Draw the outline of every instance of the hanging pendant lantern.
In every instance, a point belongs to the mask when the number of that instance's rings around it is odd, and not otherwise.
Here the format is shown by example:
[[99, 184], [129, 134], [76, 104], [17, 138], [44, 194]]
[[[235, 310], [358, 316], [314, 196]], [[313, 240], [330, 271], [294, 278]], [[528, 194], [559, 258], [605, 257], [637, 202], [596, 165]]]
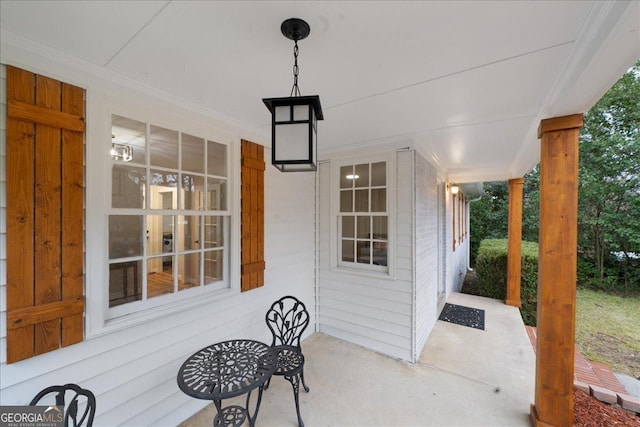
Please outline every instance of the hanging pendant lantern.
[[317, 120], [324, 120], [319, 96], [301, 96], [298, 84], [298, 41], [307, 37], [310, 32], [310, 26], [304, 21], [297, 18], [291, 18], [284, 21], [281, 26], [281, 30], [284, 36], [294, 41], [294, 83], [289, 97], [271, 98], [264, 98], [263, 101], [271, 113], [272, 119], [272, 164], [282, 172], [311, 171], [317, 170]]

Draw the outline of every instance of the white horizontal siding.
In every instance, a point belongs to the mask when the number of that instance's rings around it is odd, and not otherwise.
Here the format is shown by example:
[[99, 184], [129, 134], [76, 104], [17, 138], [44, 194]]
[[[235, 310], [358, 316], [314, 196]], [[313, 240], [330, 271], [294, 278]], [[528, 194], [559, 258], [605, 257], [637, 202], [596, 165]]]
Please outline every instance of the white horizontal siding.
[[446, 235], [443, 244], [443, 253], [446, 255], [442, 258], [445, 263], [446, 291], [447, 295], [451, 292], [457, 292], [461, 290], [468, 265], [468, 254], [469, 236], [461, 244], [457, 244], [454, 251], [453, 246], [453, 234], [452, 225], [453, 219], [452, 198], [451, 193], [447, 190], [446, 195], [445, 227]]
[[[298, 237], [292, 240], [277, 234], [265, 232], [265, 250], [267, 269], [264, 288], [233, 296], [199, 308], [95, 339], [7, 366], [3, 364], [1, 399], [4, 404], [26, 404], [39, 389], [54, 383], [77, 382], [90, 389], [96, 394], [98, 402], [98, 415], [95, 425], [153, 425], [157, 419], [158, 402], [163, 402], [162, 408], [178, 408], [190, 399], [177, 389], [175, 376], [181, 364], [189, 354], [213, 342], [229, 338], [242, 337], [266, 340], [270, 337], [263, 316], [271, 302], [285, 294], [293, 294], [303, 300], [314, 319], [314, 283], [313, 260], [284, 265], [274, 261], [281, 258], [301, 260], [300, 254], [313, 254], [313, 222], [291, 227]], [[288, 194], [298, 194], [295, 200], [313, 210], [313, 178], [279, 180], [280, 189], [270, 187], [269, 170], [266, 178], [265, 210], [282, 209], [271, 202], [270, 195], [281, 191]], [[300, 222], [295, 216], [282, 210], [281, 216], [289, 217], [292, 224]], [[307, 333], [314, 332], [313, 323]], [[270, 230], [270, 224], [266, 222], [266, 230]], [[301, 192], [309, 195], [301, 198]]]
[[412, 300], [411, 293], [411, 284], [409, 283], [390, 280], [382, 280], [367, 276], [361, 276], [354, 274], [332, 271], [328, 272], [321, 272], [320, 277], [323, 289], [333, 289], [342, 292], [347, 292], [357, 297], [369, 297], [392, 303], [396, 302], [405, 305], [410, 305]]
[[[98, 399], [95, 426], [135, 425], [176, 425], [208, 403], [184, 395], [177, 387], [176, 376], [181, 364], [189, 354], [216, 341], [232, 338], [250, 338], [269, 341], [270, 334], [264, 320], [265, 312], [273, 301], [287, 294], [295, 295], [305, 303], [313, 320], [315, 315], [315, 180], [313, 174], [283, 174], [268, 164], [265, 173], [265, 286], [245, 293], [230, 292], [226, 296], [146, 322], [86, 340], [81, 343], [8, 365], [6, 361], [6, 330], [5, 165], [5, 121], [6, 109], [2, 106], [0, 156], [2, 167], [0, 185], [0, 208], [3, 214], [0, 221], [0, 405], [25, 405], [41, 389], [52, 384], [77, 383], [92, 390]], [[86, 88], [88, 97], [101, 100], [115, 95], [139, 105], [161, 104], [164, 109], [175, 109], [176, 114], [234, 135], [233, 144], [239, 144], [241, 137], [252, 139], [254, 132], [221, 122], [219, 118], [172, 104], [168, 97], [162, 101], [102, 76], [92, 75], [91, 69], [79, 71], [73, 66], [58, 63], [50, 57], [27, 54], [9, 60], [39, 74], [54, 76]], [[109, 118], [92, 116], [88, 109], [88, 136], [95, 123]], [[92, 181], [105, 179], [88, 164], [87, 174], [93, 174]], [[86, 284], [101, 283], [102, 277], [86, 277]], [[315, 326], [313, 321], [304, 335], [314, 332]], [[87, 137], [87, 145], [103, 143]], [[239, 182], [235, 182], [234, 193], [239, 195]], [[87, 257], [92, 253], [91, 245], [86, 245]], [[12, 55], [19, 55], [20, 49], [12, 48]], [[95, 90], [105, 91], [95, 98]], [[270, 151], [265, 150], [265, 158], [270, 158]]]
[[[384, 312], [384, 322], [380, 323], [378, 329], [392, 331], [401, 335], [406, 333], [406, 328], [411, 326], [411, 317], [404, 312], [405, 305], [396, 303], [395, 306], [389, 303], [383, 304], [378, 303], [380, 299], [363, 297], [356, 303], [350, 303], [340, 299], [341, 293], [328, 289], [323, 289], [321, 299], [325, 300], [325, 306], [330, 306], [333, 308], [325, 308], [324, 314], [329, 316], [331, 311], [337, 314], [331, 317], [335, 317], [339, 313], [344, 313], [345, 317], [354, 316], [368, 317], [373, 309], [377, 311]], [[372, 319], [375, 324], [379, 319]]]
[[331, 267], [331, 221], [336, 221], [331, 211], [331, 162], [321, 163], [319, 171], [320, 192], [319, 197], [320, 234], [319, 242], [319, 327], [321, 332], [338, 337], [388, 355], [406, 360], [412, 360], [413, 300], [412, 296], [413, 266], [412, 232], [412, 169], [410, 152], [402, 151], [394, 154], [396, 165], [395, 187], [387, 192], [394, 205], [395, 215], [395, 259], [390, 261], [395, 265], [395, 276], [382, 276], [366, 272]]
[[416, 152], [415, 157], [415, 224], [416, 260], [415, 264], [416, 272], [416, 330], [416, 357], [418, 357], [434, 325], [438, 315], [438, 273], [437, 269], [438, 257], [438, 239], [437, 208], [437, 172], [424, 157]]

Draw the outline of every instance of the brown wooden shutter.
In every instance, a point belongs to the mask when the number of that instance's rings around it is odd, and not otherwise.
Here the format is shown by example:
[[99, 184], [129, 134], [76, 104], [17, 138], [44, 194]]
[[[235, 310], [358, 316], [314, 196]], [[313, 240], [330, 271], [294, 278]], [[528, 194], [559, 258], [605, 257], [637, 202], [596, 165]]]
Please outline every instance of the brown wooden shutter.
[[264, 173], [265, 169], [264, 150], [262, 146], [242, 139], [241, 144], [242, 167], [241, 202], [242, 216], [241, 233], [241, 291], [244, 292], [264, 285], [264, 272], [265, 268], [264, 253]]
[[456, 211], [457, 198], [455, 194], [452, 194], [452, 225], [453, 247], [453, 251], [455, 251], [457, 244], [456, 223], [457, 220]]
[[7, 252], [7, 364], [83, 341], [83, 283], [84, 97], [83, 89], [13, 67], [7, 66]]

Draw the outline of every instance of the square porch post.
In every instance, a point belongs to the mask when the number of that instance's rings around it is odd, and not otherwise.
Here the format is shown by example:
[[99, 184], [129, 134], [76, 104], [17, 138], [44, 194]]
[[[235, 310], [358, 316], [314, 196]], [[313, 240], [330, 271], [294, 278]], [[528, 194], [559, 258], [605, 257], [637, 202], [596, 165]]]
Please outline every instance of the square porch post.
[[506, 299], [505, 303], [510, 306], [521, 307], [521, 253], [522, 231], [523, 190], [524, 178], [515, 178], [508, 181], [509, 188], [508, 233], [507, 286]]
[[548, 426], [569, 427], [573, 425], [573, 396], [575, 328], [577, 239], [578, 173], [578, 146], [579, 132], [583, 122], [581, 114], [541, 120], [537, 136], [541, 139], [540, 187], [539, 281], [538, 286], [535, 403], [531, 408], [531, 419], [536, 427]]

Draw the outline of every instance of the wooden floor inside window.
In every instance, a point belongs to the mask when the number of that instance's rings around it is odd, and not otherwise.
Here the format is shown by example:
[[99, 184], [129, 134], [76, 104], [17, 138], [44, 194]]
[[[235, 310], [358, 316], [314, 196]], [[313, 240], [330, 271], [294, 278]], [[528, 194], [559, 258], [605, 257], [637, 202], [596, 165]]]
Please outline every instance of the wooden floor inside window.
[[[147, 275], [147, 297], [150, 298], [173, 292], [173, 277], [171, 272], [161, 272], [157, 273], [151, 273]], [[179, 279], [178, 282], [178, 290], [182, 290], [198, 286], [197, 283], [186, 283]]]
[[[142, 299], [142, 291], [141, 284], [137, 285], [137, 281], [131, 280], [129, 275], [125, 275], [123, 284], [124, 290], [119, 286], [114, 289], [110, 289], [111, 293], [110, 298], [110, 307], [113, 307]], [[147, 276], [147, 298], [151, 298], [174, 292], [173, 276], [170, 268], [162, 272], [149, 273]], [[178, 291], [198, 286], [198, 283], [186, 282], [178, 279]], [[140, 286], [137, 293], [135, 287]]]

